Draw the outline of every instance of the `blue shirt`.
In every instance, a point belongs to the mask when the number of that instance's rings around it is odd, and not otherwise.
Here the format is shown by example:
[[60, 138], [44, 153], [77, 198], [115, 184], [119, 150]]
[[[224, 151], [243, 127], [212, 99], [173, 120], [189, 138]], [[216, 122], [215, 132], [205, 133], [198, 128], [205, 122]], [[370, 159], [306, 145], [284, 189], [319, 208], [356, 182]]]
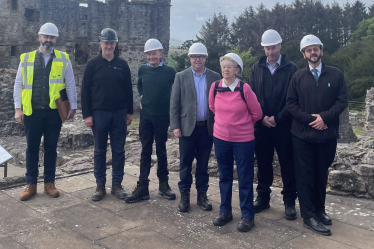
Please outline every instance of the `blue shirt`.
[[277, 61], [274, 66], [274, 67], [269, 63], [268, 58], [267, 58], [266, 62], [267, 66], [269, 69], [272, 75], [273, 75], [276, 69], [280, 66], [281, 60], [281, 55], [280, 55]]
[[[161, 58], [160, 60], [160, 64], [157, 66], [159, 67], [163, 65], [163, 62]], [[147, 64], [147, 66], [151, 66], [149, 62], [147, 62], [146, 66]]]
[[191, 67], [193, 74], [195, 86], [197, 99], [197, 108], [196, 121], [204, 121], [208, 119], [208, 104], [206, 92], [207, 91], [206, 74], [206, 67], [204, 70], [203, 74], [199, 77], [193, 69]]

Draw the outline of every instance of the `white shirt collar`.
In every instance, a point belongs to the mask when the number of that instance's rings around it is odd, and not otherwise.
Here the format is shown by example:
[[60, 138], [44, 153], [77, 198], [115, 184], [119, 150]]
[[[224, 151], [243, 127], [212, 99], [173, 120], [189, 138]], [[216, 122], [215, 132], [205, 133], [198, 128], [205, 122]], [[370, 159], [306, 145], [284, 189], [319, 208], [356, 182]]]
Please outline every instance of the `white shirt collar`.
[[232, 92], [234, 92], [234, 91], [237, 86], [239, 82], [239, 80], [237, 77], [234, 82], [234, 83], [229, 86], [226, 85], [225, 80], [224, 78], [222, 82], [222, 87], [229, 87]]
[[[322, 62], [320, 62], [320, 64], [315, 68], [316, 70], [317, 68], [317, 73], [320, 74], [321, 72], [322, 66]], [[314, 69], [310, 64], [309, 63], [309, 68], [312, 73], [313, 73], [312, 70], [313, 69]]]
[[[274, 65], [275, 67], [278, 63], [278, 66], [280, 66], [281, 60], [281, 53], [275, 65]], [[268, 59], [268, 57], [266, 61], [267, 65], [271, 65]]]

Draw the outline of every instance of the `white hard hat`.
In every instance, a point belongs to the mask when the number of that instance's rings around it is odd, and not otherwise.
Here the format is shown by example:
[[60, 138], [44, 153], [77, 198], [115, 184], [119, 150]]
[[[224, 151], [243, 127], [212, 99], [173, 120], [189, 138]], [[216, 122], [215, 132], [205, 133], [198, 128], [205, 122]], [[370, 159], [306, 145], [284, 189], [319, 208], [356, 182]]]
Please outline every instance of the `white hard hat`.
[[238, 76], [242, 76], [241, 75], [243, 71], [243, 62], [241, 58], [237, 54], [233, 53], [229, 53], [225, 55], [221, 57], [220, 56], [220, 61], [221, 63], [224, 59], [228, 59], [232, 61], [237, 62], [235, 63], [239, 66], [240, 70], [238, 74]]
[[51, 23], [48, 22], [41, 26], [40, 30], [39, 30], [38, 34], [49, 35], [58, 37], [58, 29], [55, 24]]
[[207, 48], [201, 43], [194, 43], [189, 49], [188, 56], [193, 55], [204, 55], [208, 56]]
[[261, 46], [271, 46], [276, 45], [281, 43], [282, 41], [281, 37], [277, 31], [272, 29], [268, 29], [270, 30], [265, 31], [262, 36], [261, 41]]
[[156, 50], [163, 49], [162, 44], [156, 39], [153, 38], [148, 40], [147, 41], [145, 44], [144, 48], [144, 52], [146, 52]]
[[317, 37], [313, 35], [308, 35], [304, 36], [300, 43], [300, 51], [303, 52], [304, 48], [305, 48], [312, 45], [320, 45], [323, 49], [323, 45], [320, 39]]

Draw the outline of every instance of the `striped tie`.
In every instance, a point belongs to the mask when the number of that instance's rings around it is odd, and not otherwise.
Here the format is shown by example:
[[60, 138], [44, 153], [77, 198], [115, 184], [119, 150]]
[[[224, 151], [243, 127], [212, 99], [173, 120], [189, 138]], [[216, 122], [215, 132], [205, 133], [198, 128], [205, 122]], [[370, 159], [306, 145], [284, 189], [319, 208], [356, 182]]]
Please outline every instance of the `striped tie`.
[[318, 79], [319, 77], [317, 72], [319, 71], [317, 69], [313, 69], [310, 71], [312, 71], [317, 84], [318, 86]]

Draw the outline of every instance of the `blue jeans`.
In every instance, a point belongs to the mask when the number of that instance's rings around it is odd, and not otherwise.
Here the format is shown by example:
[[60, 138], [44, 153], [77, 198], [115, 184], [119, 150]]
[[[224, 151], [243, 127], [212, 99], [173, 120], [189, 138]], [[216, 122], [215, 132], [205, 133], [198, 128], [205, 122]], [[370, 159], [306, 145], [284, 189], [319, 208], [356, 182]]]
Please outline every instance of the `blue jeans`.
[[246, 142], [228, 142], [214, 137], [213, 140], [215, 148], [215, 153], [218, 165], [219, 173], [219, 183], [221, 199], [220, 212], [225, 213], [232, 212], [232, 195], [233, 173], [233, 166], [234, 156], [236, 161], [239, 186], [239, 194], [241, 213], [243, 218], [247, 218], [254, 219], [253, 192], [254, 164], [254, 150], [255, 142], [254, 140]]
[[26, 158], [26, 184], [36, 184], [38, 175], [39, 149], [42, 135], [44, 137], [44, 182], [47, 183], [55, 182], [55, 174], [57, 154], [57, 144], [59, 136], [61, 130], [62, 122], [57, 109], [51, 109], [45, 110], [37, 109], [29, 116], [24, 115], [24, 124], [27, 143]]
[[92, 115], [93, 119], [93, 124], [92, 129], [94, 137], [94, 173], [97, 185], [106, 185], [106, 156], [108, 135], [110, 136], [110, 140], [112, 152], [112, 185], [118, 185], [122, 183], [124, 172], [125, 154], [124, 148], [126, 139], [127, 131], [126, 117], [127, 113], [126, 109], [116, 111], [94, 110]]
[[192, 170], [192, 164], [195, 157], [197, 162], [195, 176], [196, 181], [195, 185], [198, 192], [207, 192], [208, 188], [209, 179], [208, 168], [208, 164], [211, 151], [213, 143], [213, 138], [209, 136], [207, 126], [195, 126], [193, 133], [188, 137], [183, 137], [179, 138], [180, 164], [180, 180], [178, 184], [181, 193], [190, 193], [191, 183], [192, 185], [193, 180], [191, 172]]

